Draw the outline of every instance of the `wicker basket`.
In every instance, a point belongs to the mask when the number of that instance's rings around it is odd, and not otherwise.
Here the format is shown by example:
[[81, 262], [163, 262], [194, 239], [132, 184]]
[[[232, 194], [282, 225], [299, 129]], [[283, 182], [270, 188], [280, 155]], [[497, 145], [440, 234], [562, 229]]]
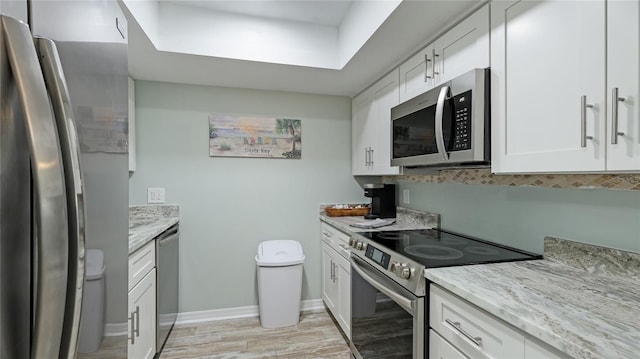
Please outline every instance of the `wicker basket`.
[[326, 214], [331, 217], [350, 216], [363, 216], [369, 213], [370, 208], [366, 207], [362, 207], [360, 208], [325, 208]]

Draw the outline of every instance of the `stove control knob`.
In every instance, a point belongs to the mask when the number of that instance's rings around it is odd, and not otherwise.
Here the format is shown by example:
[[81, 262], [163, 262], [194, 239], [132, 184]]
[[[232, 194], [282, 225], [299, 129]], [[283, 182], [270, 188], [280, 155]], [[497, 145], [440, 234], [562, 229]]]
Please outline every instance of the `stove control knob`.
[[363, 248], [363, 242], [361, 241], [356, 241], [355, 248], [358, 250], [362, 250]]
[[409, 279], [411, 275], [411, 271], [409, 267], [405, 265], [404, 265], [400, 271], [400, 272], [399, 276], [403, 279]]
[[398, 265], [398, 263], [394, 261], [392, 261], [390, 262], [389, 271], [393, 272], [391, 273], [396, 273], [396, 269]]
[[349, 246], [354, 247], [355, 247], [356, 240], [354, 238], [350, 238], [349, 241]]

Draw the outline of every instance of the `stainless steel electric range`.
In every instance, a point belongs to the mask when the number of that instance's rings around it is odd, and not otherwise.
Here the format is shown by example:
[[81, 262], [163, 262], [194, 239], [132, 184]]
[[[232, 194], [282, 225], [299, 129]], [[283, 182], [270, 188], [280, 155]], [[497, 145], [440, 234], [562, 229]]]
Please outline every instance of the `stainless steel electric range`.
[[364, 232], [352, 237], [349, 244], [352, 248], [351, 257], [351, 344], [352, 356], [358, 359], [383, 358], [426, 358], [428, 351], [428, 288], [424, 273], [425, 268], [479, 264], [538, 259], [543, 256], [494, 243], [442, 230], [427, 229], [419, 230]]

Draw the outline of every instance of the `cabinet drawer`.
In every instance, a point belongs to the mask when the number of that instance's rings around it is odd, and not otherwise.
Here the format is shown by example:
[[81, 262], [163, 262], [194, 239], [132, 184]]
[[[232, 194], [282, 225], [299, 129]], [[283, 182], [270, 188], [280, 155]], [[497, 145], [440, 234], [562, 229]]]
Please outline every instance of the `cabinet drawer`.
[[153, 240], [129, 256], [128, 273], [128, 288], [130, 290], [152, 270], [155, 266], [156, 255], [155, 254], [155, 240]]
[[432, 284], [430, 288], [430, 326], [439, 334], [464, 354], [473, 358], [480, 358], [487, 357], [497, 359], [501, 358], [508, 359], [524, 358], [524, 335], [497, 319], [437, 286]]
[[350, 236], [323, 222], [321, 224], [322, 239], [334, 249], [339, 252], [346, 250], [348, 251], [348, 244]]

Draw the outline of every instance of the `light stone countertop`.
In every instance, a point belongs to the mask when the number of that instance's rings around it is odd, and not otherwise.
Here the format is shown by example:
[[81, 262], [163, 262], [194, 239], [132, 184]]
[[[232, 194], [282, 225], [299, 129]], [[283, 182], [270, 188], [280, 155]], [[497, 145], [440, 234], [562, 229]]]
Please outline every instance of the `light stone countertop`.
[[545, 238], [544, 260], [426, 269], [425, 274], [428, 279], [488, 312], [553, 347], [575, 358], [603, 358], [640, 358], [640, 254], [621, 251], [553, 238]]
[[176, 205], [144, 205], [140, 206], [129, 206], [129, 255], [141, 248], [173, 225], [179, 222], [179, 207]]
[[348, 234], [373, 231], [386, 231], [403, 230], [440, 228], [440, 215], [432, 213], [417, 211], [399, 207], [397, 209], [397, 214], [396, 221], [393, 225], [370, 229], [354, 227], [350, 225], [366, 221], [363, 216], [355, 216], [331, 217], [326, 215], [322, 206], [320, 213], [320, 220]]

